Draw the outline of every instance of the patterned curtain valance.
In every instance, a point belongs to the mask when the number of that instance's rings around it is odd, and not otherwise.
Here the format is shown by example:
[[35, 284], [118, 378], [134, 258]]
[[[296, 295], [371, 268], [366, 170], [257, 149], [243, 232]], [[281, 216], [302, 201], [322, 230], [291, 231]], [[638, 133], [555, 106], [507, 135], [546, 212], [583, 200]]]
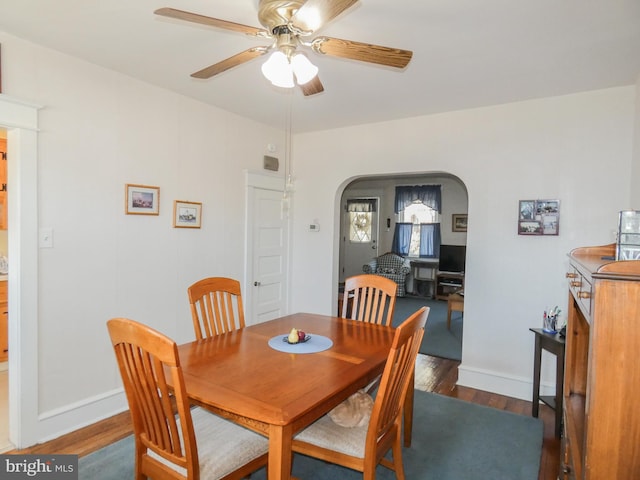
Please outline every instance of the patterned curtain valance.
[[395, 205], [395, 213], [400, 213], [408, 206], [418, 200], [421, 201], [425, 205], [441, 213], [441, 185], [418, 185], [414, 186], [396, 186]]
[[377, 204], [377, 199], [358, 199], [356, 200], [347, 200], [346, 211], [351, 212], [375, 212]]

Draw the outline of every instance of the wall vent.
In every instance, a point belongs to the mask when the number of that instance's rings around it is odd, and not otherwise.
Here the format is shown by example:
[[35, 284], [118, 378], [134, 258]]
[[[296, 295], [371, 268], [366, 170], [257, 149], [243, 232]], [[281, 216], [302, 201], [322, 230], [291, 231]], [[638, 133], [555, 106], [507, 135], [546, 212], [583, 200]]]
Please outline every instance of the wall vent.
[[270, 156], [265, 155], [263, 165], [265, 170], [278, 171], [279, 169], [279, 162], [278, 158]]

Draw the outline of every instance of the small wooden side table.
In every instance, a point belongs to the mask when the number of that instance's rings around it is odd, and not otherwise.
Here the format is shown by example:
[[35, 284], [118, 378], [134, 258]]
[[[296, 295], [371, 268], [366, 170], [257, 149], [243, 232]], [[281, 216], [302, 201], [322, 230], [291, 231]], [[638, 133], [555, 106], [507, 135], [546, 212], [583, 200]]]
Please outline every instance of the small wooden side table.
[[464, 297], [462, 292], [457, 293], [453, 293], [448, 296], [447, 315], [447, 329], [450, 330], [451, 326], [451, 316], [453, 311], [457, 311], [464, 312]]
[[[556, 437], [560, 438], [562, 427], [562, 412], [563, 390], [564, 368], [565, 346], [565, 339], [558, 334], [553, 334], [545, 332], [540, 328], [529, 328], [535, 335], [534, 371], [533, 380], [532, 417], [538, 417], [540, 401], [552, 408], [555, 412], [555, 431]], [[546, 350], [556, 355], [556, 387], [554, 396], [540, 396], [540, 376], [542, 349]]]

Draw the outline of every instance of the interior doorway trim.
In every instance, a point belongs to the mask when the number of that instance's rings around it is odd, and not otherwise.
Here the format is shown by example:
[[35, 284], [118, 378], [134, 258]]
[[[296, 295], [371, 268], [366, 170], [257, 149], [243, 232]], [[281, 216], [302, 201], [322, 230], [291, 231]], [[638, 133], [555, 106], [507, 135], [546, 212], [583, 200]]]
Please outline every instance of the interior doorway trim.
[[18, 449], [38, 442], [38, 332], [37, 328], [38, 310], [38, 244], [37, 151], [38, 111], [41, 107], [0, 93], [0, 125], [7, 129], [8, 153], [8, 225], [8, 256], [10, 263], [8, 278], [9, 286], [9, 434], [10, 440]]

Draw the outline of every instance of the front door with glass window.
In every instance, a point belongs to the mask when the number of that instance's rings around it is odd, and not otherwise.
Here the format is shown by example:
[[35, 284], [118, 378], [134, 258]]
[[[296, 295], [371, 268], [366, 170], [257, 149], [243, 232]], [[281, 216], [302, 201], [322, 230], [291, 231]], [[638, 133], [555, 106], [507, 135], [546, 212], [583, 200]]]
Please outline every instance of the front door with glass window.
[[340, 282], [351, 276], [363, 274], [363, 265], [378, 256], [378, 198], [351, 198], [344, 201], [342, 212], [342, 235], [343, 249], [342, 266], [340, 273]]

